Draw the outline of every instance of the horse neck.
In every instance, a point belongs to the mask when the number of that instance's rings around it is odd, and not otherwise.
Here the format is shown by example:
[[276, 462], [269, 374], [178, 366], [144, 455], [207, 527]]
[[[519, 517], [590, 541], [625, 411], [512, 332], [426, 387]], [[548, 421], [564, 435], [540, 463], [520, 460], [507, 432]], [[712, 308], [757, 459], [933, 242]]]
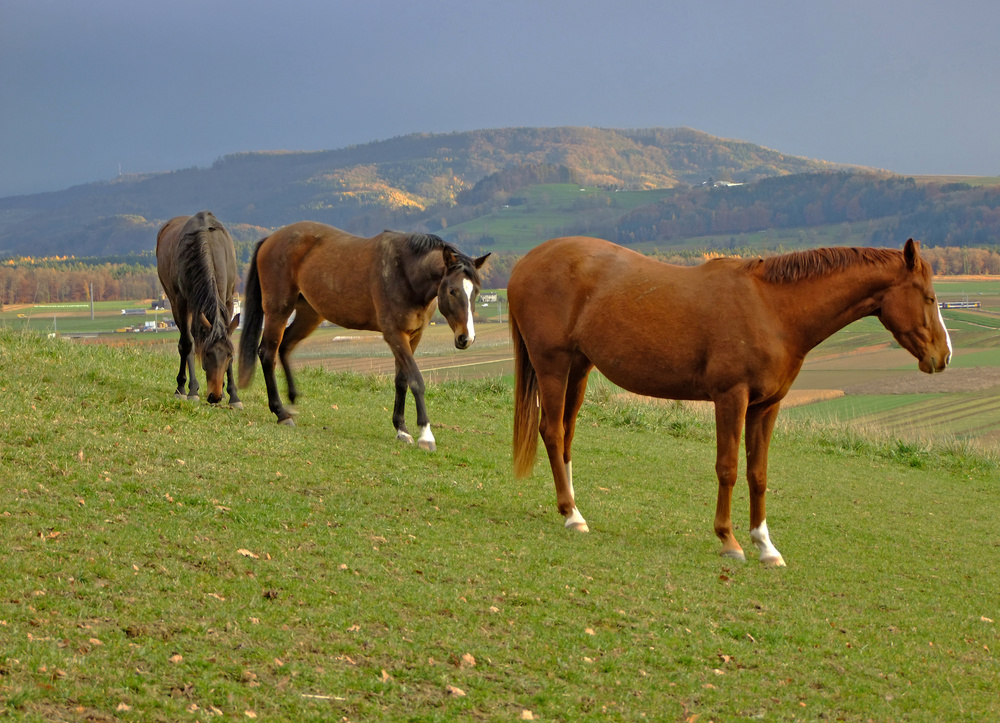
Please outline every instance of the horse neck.
[[884, 293], [899, 280], [903, 267], [895, 265], [857, 264], [842, 270], [794, 283], [776, 283], [767, 285], [789, 328], [800, 345], [803, 355], [823, 341], [853, 322], [876, 312], [881, 306]]
[[444, 262], [439, 251], [431, 251], [417, 258], [402, 264], [406, 278], [415, 299], [423, 306], [429, 305], [436, 297], [445, 272]]
[[[203, 242], [198, 245], [190, 261], [189, 269], [191, 290], [189, 304], [194, 316], [192, 334], [199, 340], [207, 340], [219, 334], [219, 325], [225, 327], [229, 321], [225, 318], [224, 305], [220, 298], [219, 284], [214, 261], [209, 245]], [[212, 325], [212, 330], [205, 329], [199, 321], [200, 314], [204, 314]]]

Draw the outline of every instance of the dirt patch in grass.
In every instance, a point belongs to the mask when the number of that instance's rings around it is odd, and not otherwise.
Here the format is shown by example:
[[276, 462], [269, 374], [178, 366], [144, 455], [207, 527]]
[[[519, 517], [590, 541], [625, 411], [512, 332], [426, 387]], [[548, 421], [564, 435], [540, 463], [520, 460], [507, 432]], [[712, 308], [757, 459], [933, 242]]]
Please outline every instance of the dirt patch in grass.
[[958, 393], [963, 392], [980, 391], [1000, 386], [1000, 368], [991, 367], [958, 368], [956, 367], [935, 375], [923, 374], [906, 375], [897, 378], [888, 377], [845, 387], [843, 391], [848, 395], [891, 394]]

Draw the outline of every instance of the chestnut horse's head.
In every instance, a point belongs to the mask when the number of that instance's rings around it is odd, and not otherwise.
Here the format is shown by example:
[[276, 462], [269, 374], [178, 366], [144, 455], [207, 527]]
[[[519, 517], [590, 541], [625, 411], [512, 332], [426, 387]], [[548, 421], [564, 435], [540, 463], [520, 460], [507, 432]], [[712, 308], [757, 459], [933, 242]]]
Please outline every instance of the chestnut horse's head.
[[885, 292], [877, 316], [898, 342], [917, 359], [920, 370], [926, 373], [933, 373], [943, 371], [951, 359], [952, 347], [949, 335], [941, 315], [933, 285], [930, 265], [923, 261], [919, 253], [919, 242], [911, 238], [906, 243], [903, 252], [906, 272], [903, 278]]
[[206, 375], [208, 388], [207, 399], [210, 404], [217, 404], [222, 401], [225, 388], [226, 376], [235, 354], [235, 348], [231, 339], [232, 333], [239, 324], [239, 314], [236, 314], [228, 326], [221, 325], [221, 329], [215, 327], [202, 312], [194, 323], [202, 328], [203, 334], [194, 334], [196, 349]]
[[490, 254], [475, 259], [455, 252], [451, 248], [443, 247], [445, 271], [438, 290], [438, 308], [447, 321], [454, 334], [455, 346], [459, 349], [467, 349], [475, 341], [475, 332], [473, 316], [475, 303], [481, 287], [481, 280], [478, 272]]

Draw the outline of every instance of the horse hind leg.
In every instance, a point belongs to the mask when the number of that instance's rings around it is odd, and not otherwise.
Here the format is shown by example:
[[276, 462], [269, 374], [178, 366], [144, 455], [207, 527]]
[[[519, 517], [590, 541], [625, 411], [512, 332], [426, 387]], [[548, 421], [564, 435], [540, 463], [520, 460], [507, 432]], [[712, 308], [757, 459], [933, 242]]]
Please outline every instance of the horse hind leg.
[[295, 414], [294, 404], [299, 395], [290, 364], [290, 356], [293, 349], [316, 329], [322, 320], [320, 314], [310, 305], [301, 298], [296, 306], [292, 323], [285, 330], [278, 351], [278, 355], [286, 380], [290, 413]]
[[586, 357], [580, 356], [572, 364], [566, 390], [566, 397], [564, 405], [563, 420], [564, 433], [563, 438], [563, 458], [567, 474], [569, 493], [573, 500], [574, 513], [567, 520], [566, 526], [584, 532], [589, 531], [587, 524], [576, 508], [571, 449], [574, 437], [577, 418], [585, 397], [588, 377], [593, 365]]
[[545, 373], [535, 367], [538, 372], [540, 416], [539, 429], [549, 460], [556, 492], [558, 509], [565, 519], [565, 528], [584, 532], [590, 531], [588, 525], [576, 506], [572, 481], [572, 462], [567, 463], [566, 454], [566, 429], [565, 418], [566, 406], [567, 372]]
[[283, 316], [274, 314], [269, 315], [265, 314], [265, 322], [261, 340], [258, 350], [258, 357], [260, 361], [268, 398], [268, 408], [276, 415], [278, 424], [289, 426], [294, 426], [293, 414], [282, 404], [275, 376], [275, 369], [278, 353], [278, 348], [282, 338], [287, 314]]

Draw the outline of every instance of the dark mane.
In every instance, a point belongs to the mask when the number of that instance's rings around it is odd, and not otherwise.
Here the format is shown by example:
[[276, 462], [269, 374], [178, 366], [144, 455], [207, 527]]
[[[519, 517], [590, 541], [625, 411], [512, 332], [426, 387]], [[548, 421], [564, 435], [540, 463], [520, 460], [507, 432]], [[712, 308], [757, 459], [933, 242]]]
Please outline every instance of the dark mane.
[[448, 247], [454, 253], [459, 253], [457, 248], [445, 241], [441, 237], [431, 234], [423, 234], [416, 233], [405, 235], [406, 242], [410, 249], [417, 254], [424, 254], [436, 249]]
[[899, 250], [858, 247], [834, 247], [815, 249], [790, 253], [766, 258], [758, 258], [745, 261], [740, 268], [756, 275], [769, 283], [796, 282], [828, 275], [861, 264], [869, 264], [885, 266], [899, 262], [902, 256]]
[[[224, 318], [225, 301], [219, 298], [216, 273], [211, 254], [212, 235], [222, 231], [206, 222], [195, 227], [185, 226], [184, 235], [178, 246], [178, 262], [186, 282], [188, 302], [193, 316], [191, 332], [197, 343], [206, 346], [228, 336], [228, 319]], [[205, 329], [200, 322], [202, 312], [211, 324], [211, 329]]]
[[460, 251], [457, 247], [436, 235], [415, 233], [405, 235], [407, 247], [416, 254], [422, 255], [438, 249], [446, 249], [455, 255], [458, 264], [475, 283], [480, 284], [481, 280], [473, 259]]

